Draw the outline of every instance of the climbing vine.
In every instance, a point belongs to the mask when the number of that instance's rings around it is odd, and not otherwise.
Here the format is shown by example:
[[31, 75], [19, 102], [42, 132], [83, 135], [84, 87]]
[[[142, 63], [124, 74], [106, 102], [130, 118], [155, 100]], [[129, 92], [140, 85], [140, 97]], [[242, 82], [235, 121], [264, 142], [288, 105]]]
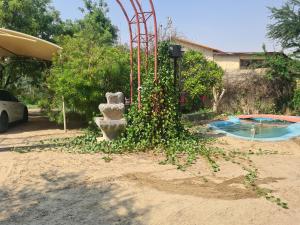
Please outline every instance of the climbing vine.
[[129, 126], [126, 131], [126, 138], [133, 143], [144, 143], [150, 147], [154, 147], [160, 144], [167, 144], [169, 140], [180, 137], [184, 131], [183, 127], [180, 121], [180, 116], [178, 106], [178, 88], [174, 86], [174, 82], [173, 69], [171, 65], [169, 54], [169, 42], [162, 42], [159, 47], [159, 54], [158, 58], [159, 64], [159, 69], [158, 71], [159, 81], [153, 81], [152, 71], [144, 82], [142, 90], [142, 107], [139, 111], [136, 104], [129, 111], [127, 118]]

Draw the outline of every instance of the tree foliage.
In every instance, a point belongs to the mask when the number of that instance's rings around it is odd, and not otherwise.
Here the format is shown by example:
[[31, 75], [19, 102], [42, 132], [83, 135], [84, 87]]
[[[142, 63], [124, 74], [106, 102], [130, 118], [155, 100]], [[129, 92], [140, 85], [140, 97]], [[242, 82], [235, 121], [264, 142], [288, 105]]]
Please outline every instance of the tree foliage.
[[273, 39], [279, 41], [284, 49], [288, 49], [293, 52], [295, 57], [300, 57], [300, 0], [289, 0], [280, 8], [274, 7], [270, 8], [272, 14], [271, 17], [274, 21], [274, 23], [269, 25], [268, 27], [269, 33], [268, 31], [268, 36]]
[[46, 69], [50, 67], [50, 63], [45, 61], [39, 61], [31, 59], [32, 60], [20, 57], [9, 57], [4, 60], [0, 60], [0, 89], [8, 89], [13, 92], [17, 95], [22, 95], [23, 99], [27, 97], [32, 94], [30, 90], [34, 90], [34, 89], [39, 87], [39, 84], [44, 82], [44, 78], [43, 74]]
[[99, 104], [105, 102], [105, 93], [110, 92], [121, 91], [128, 94], [129, 78], [129, 55], [127, 49], [120, 47], [116, 47], [104, 45], [98, 45], [84, 38], [79, 38], [65, 37], [62, 42], [63, 50], [60, 56], [55, 58], [47, 81], [50, 96], [49, 101], [44, 103], [53, 109], [59, 107], [61, 103], [61, 97], [64, 96], [66, 102], [67, 108], [71, 111], [81, 114], [88, 121], [92, 120], [93, 114], [99, 112], [98, 107]]
[[273, 55], [268, 55], [266, 52], [266, 56], [265, 67], [268, 68], [268, 69], [266, 74], [268, 78], [272, 79], [276, 79], [280, 80], [281, 79], [293, 82], [295, 78], [300, 77], [300, 61], [291, 58], [282, 53], [275, 54]]
[[187, 51], [184, 56], [183, 62], [183, 66], [182, 76], [184, 80], [184, 89], [190, 96], [194, 98], [203, 95], [207, 96], [211, 96], [212, 94], [213, 87], [217, 87], [222, 86], [222, 79], [224, 72], [215, 62], [209, 61], [202, 55], [204, 54], [194, 51]]
[[[51, 6], [51, 0], [2, 0], [0, 3], [0, 27], [3, 27], [21, 32], [41, 38], [53, 42], [64, 45], [66, 40], [65, 36], [81, 38], [90, 40], [91, 45], [111, 44], [115, 42], [117, 35], [117, 29], [112, 25], [110, 20], [106, 17], [107, 8], [103, 0], [83, 0], [84, 7], [80, 9], [83, 14], [83, 18], [75, 21], [62, 21], [58, 11]], [[21, 92], [26, 93], [23, 89], [28, 89], [32, 90], [33, 86], [43, 88], [46, 79], [47, 71], [51, 64], [40, 60], [14, 56], [16, 57], [4, 58], [0, 59], [0, 88], [10, 90], [17, 94]], [[68, 41], [74, 41], [70, 39]]]
[[50, 6], [51, 0], [2, 0], [0, 3], [0, 27], [3, 27], [21, 32], [41, 38], [50, 41], [54, 41], [54, 37], [62, 33], [62, 29], [63, 25], [61, 18], [60, 20], [59, 12]]
[[[105, 102], [105, 93], [110, 92], [121, 91], [128, 94], [129, 80], [129, 51], [123, 47], [113, 45], [116, 39], [117, 30], [106, 15], [107, 10], [106, 5], [103, 1], [84, 0], [84, 8], [80, 10], [84, 13], [83, 19], [75, 21], [73, 25], [74, 34], [62, 36], [57, 40], [63, 49], [59, 57], [57, 56], [54, 61], [47, 82], [49, 91], [47, 101], [42, 103], [43, 108], [47, 108], [50, 113], [52, 108], [60, 107], [62, 95], [64, 97], [68, 110], [74, 112], [78, 113], [87, 121], [91, 121], [94, 114], [98, 112], [98, 104]], [[51, 117], [59, 121], [60, 115], [58, 117], [51, 114]]]
[[95, 1], [93, 0], [83, 0], [84, 4], [84, 8], [80, 8], [80, 10], [84, 15], [83, 19], [76, 21], [75, 24], [77, 35], [96, 42], [99, 44], [113, 44], [117, 37], [117, 29], [111, 22], [108, 18], [106, 14], [108, 11], [107, 4], [102, 0]]
[[[284, 98], [280, 101], [280, 105], [286, 105], [288, 104], [295, 107], [295, 99], [293, 102], [292, 98], [295, 86], [295, 80], [300, 78], [300, 10], [300, 0], [289, 0], [280, 8], [274, 7], [270, 8], [272, 14], [271, 17], [274, 22], [268, 26], [268, 36], [273, 39], [278, 41], [282, 46], [283, 50], [287, 50], [291, 52], [290, 57], [283, 54], [278, 54], [270, 56], [266, 55], [266, 65], [268, 69], [267, 74], [268, 77], [280, 83], [282, 83], [281, 87], [289, 86], [288, 94], [290, 93], [288, 98]], [[297, 96], [297, 92], [296, 90], [295, 96]]]

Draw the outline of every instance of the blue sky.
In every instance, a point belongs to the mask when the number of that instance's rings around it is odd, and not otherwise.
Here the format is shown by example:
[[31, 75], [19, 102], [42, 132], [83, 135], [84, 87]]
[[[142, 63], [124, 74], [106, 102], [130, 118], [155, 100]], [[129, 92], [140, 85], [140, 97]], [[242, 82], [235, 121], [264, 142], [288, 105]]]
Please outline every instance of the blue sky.
[[[269, 40], [266, 36], [266, 25], [271, 22], [270, 18], [270, 13], [266, 6], [280, 6], [287, 0], [154, 0], [159, 24], [166, 24], [167, 17], [171, 17], [176, 28], [179, 34], [190, 40], [226, 51], [261, 51], [263, 42], [267, 45], [267, 49], [271, 51], [280, 49], [273, 40]], [[78, 9], [82, 4], [82, 0], [53, 0], [53, 4], [61, 13], [62, 19], [76, 19], [82, 16]], [[108, 5], [110, 10], [108, 14], [112, 21], [120, 29], [120, 38], [122, 42], [128, 41], [128, 28], [120, 9], [114, 0], [107, 0]], [[142, 0], [143, 3], [148, 1]], [[130, 0], [122, 0], [125, 2]]]

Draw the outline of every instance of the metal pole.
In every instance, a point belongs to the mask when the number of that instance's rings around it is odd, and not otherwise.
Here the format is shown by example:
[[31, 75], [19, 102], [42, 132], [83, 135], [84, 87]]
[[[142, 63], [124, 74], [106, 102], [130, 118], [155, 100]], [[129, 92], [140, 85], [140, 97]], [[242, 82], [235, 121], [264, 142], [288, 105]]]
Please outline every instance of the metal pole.
[[145, 42], [146, 46], [145, 51], [145, 57], [146, 55], [145, 64], [146, 72], [148, 72], [148, 64], [149, 48], [149, 38], [148, 33], [147, 22], [144, 11], [143, 10], [142, 6], [139, 1], [140, 0], [135, 0], [139, 9], [141, 16], [142, 14], [142, 19], [144, 24], [145, 38]]
[[178, 58], [174, 58], [174, 90], [177, 91], [178, 83]]
[[137, 30], [138, 48], [138, 82], [138, 106], [140, 110], [141, 108], [141, 32], [139, 18], [139, 14], [135, 4], [133, 0], [130, 0], [130, 1], [135, 13], [136, 22], [137, 26]]
[[64, 96], [62, 96], [62, 109], [63, 113], [64, 127], [64, 132], [67, 133], [67, 127], [66, 116], [65, 107], [65, 103]]
[[153, 2], [153, 0], [149, 0], [153, 17], [154, 23], [154, 65], [154, 79], [156, 83], [158, 80], [158, 74], [157, 76], [158, 70], [158, 37], [157, 32], [158, 34], [157, 25], [157, 21], [156, 14]]

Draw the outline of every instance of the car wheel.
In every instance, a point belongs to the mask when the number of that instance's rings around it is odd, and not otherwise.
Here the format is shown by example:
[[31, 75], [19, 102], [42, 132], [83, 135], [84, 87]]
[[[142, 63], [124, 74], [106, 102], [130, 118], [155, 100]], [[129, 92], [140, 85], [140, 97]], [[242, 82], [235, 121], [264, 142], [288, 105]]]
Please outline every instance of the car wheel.
[[9, 121], [8, 116], [6, 112], [2, 112], [0, 118], [0, 132], [4, 132], [7, 131], [9, 123]]
[[28, 122], [28, 109], [26, 106], [24, 109], [23, 118], [23, 122]]

